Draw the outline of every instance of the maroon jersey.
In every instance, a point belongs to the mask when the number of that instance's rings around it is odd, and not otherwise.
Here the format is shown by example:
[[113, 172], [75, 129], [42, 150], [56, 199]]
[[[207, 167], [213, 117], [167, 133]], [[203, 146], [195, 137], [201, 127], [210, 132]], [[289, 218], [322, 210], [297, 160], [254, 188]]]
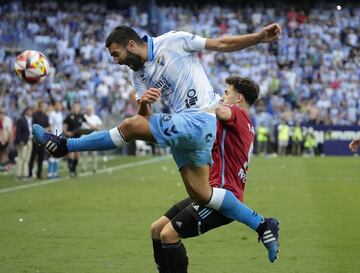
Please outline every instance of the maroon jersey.
[[239, 200], [243, 201], [243, 196], [247, 174], [249, 158], [252, 152], [254, 136], [254, 128], [246, 111], [234, 105], [227, 105], [231, 110], [231, 118], [226, 121], [217, 121], [217, 130], [216, 139], [212, 149], [212, 155], [213, 163], [210, 169], [210, 185], [214, 187], [224, 188], [232, 191]]

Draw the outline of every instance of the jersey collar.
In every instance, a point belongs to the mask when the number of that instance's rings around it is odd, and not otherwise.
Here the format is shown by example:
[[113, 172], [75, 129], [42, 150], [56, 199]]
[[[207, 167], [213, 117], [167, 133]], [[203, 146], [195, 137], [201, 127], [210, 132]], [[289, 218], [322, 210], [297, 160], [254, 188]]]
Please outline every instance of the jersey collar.
[[147, 43], [148, 55], [148, 61], [150, 62], [154, 59], [153, 50], [153, 38], [151, 36], [147, 35], [146, 35], [141, 39], [143, 40]]

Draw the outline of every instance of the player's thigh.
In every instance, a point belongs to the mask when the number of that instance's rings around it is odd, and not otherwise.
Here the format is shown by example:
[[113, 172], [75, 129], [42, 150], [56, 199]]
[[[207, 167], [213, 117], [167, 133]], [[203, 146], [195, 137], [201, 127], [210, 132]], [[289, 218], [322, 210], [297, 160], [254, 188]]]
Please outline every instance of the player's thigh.
[[198, 166], [200, 167], [187, 165], [181, 168], [180, 171], [181, 175], [187, 191], [190, 197], [203, 204], [206, 204], [210, 200], [212, 192], [211, 186], [209, 184], [209, 165]]
[[139, 115], [135, 115], [135, 116], [128, 118], [124, 119], [119, 125], [118, 127], [121, 132], [126, 140], [141, 140], [148, 141], [156, 143], [156, 141], [152, 134], [149, 121], [146, 117]]
[[[193, 165], [202, 165], [196, 161], [196, 154], [190, 153], [192, 151], [206, 149], [210, 147], [210, 151], [216, 135], [216, 118], [204, 112], [179, 112], [181, 113], [165, 114], [154, 114], [150, 116], [150, 128], [158, 144], [162, 147], [171, 146], [173, 148], [183, 149], [187, 152], [184, 156], [189, 153], [193, 160], [188, 159], [188, 164]], [[183, 167], [178, 164], [179, 168]]]
[[176, 232], [182, 238], [186, 238], [195, 237], [205, 233], [213, 229], [227, 224], [233, 221], [231, 219], [227, 218], [220, 213], [212, 209], [206, 207], [196, 202], [193, 202], [179, 213], [171, 220], [171, 224], [173, 228]]
[[152, 223], [151, 228], [151, 234], [153, 239], [160, 239], [160, 233], [167, 223], [173, 218], [181, 211], [184, 209], [194, 201], [190, 198], [186, 198], [175, 204], [166, 211], [163, 216], [158, 219]]

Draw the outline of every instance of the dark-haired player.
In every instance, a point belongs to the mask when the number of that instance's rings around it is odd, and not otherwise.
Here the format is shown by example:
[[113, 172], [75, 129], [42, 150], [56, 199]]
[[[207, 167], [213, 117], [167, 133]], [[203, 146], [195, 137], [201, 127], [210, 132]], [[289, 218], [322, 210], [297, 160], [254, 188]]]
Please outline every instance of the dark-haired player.
[[[243, 205], [232, 192], [217, 188], [212, 188], [208, 182], [211, 159], [211, 150], [216, 134], [216, 117], [204, 111], [217, 103], [220, 97], [214, 91], [197, 56], [196, 52], [202, 50], [221, 51], [225, 52], [236, 51], [261, 42], [269, 42], [277, 40], [282, 32], [279, 24], [272, 24], [263, 28], [260, 32], [246, 35], [222, 37], [215, 39], [208, 39], [180, 31], [172, 31], [157, 37], [144, 36], [142, 40], [134, 30], [126, 26], [121, 26], [114, 29], [106, 39], [106, 45], [110, 54], [119, 65], [127, 65], [132, 71], [132, 82], [137, 92], [139, 105], [138, 115], [124, 120], [116, 127], [110, 130], [98, 131], [76, 139], [72, 138], [67, 139], [47, 133], [41, 126], [34, 126], [33, 134], [37, 142], [46, 147], [51, 154], [58, 157], [63, 156], [69, 152], [114, 149], [122, 146], [129, 140], [142, 140], [157, 143], [162, 147], [169, 146], [178, 167], [188, 193], [195, 200], [219, 211], [230, 218], [242, 222], [255, 229], [263, 219], [261, 215], [253, 214], [244, 218], [242, 213]], [[172, 114], [151, 114], [151, 104], [161, 97], [172, 110]]]
[[[210, 168], [210, 177], [209, 182], [212, 187], [223, 188], [233, 192], [241, 203], [243, 199], [248, 166], [253, 147], [254, 135], [254, 129], [248, 113], [251, 106], [259, 96], [259, 87], [252, 81], [246, 78], [241, 78], [237, 76], [233, 76], [226, 79], [226, 89], [223, 98], [223, 105], [219, 105], [215, 109], [217, 120], [217, 136], [212, 151], [213, 163]], [[187, 198], [176, 204], [151, 225], [151, 234], [153, 242], [154, 257], [160, 273], [183, 273], [187, 272], [188, 259], [186, 255], [186, 250], [180, 239], [198, 236], [210, 230], [232, 222], [232, 220], [213, 210], [191, 199]], [[274, 250], [278, 248], [278, 221], [267, 217], [256, 229], [260, 240], [265, 244], [272, 245]], [[276, 252], [269, 251], [269, 258], [272, 263], [276, 258]], [[244, 208], [243, 217], [254, 212]]]

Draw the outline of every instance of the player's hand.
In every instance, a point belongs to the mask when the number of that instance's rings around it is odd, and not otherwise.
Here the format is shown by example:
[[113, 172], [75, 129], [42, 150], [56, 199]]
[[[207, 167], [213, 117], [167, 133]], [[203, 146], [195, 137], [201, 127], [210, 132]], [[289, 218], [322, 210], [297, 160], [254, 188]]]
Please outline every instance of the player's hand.
[[269, 25], [264, 27], [258, 34], [260, 38], [260, 42], [263, 43], [269, 43], [271, 42], [279, 39], [281, 35], [282, 31], [282, 30], [279, 24], [275, 23]]
[[360, 146], [360, 137], [358, 138], [353, 140], [349, 145], [350, 150], [355, 153], [356, 153], [358, 149]]
[[151, 104], [157, 101], [161, 96], [161, 90], [157, 88], [149, 88], [142, 96], [140, 100], [142, 104], [143, 103]]

